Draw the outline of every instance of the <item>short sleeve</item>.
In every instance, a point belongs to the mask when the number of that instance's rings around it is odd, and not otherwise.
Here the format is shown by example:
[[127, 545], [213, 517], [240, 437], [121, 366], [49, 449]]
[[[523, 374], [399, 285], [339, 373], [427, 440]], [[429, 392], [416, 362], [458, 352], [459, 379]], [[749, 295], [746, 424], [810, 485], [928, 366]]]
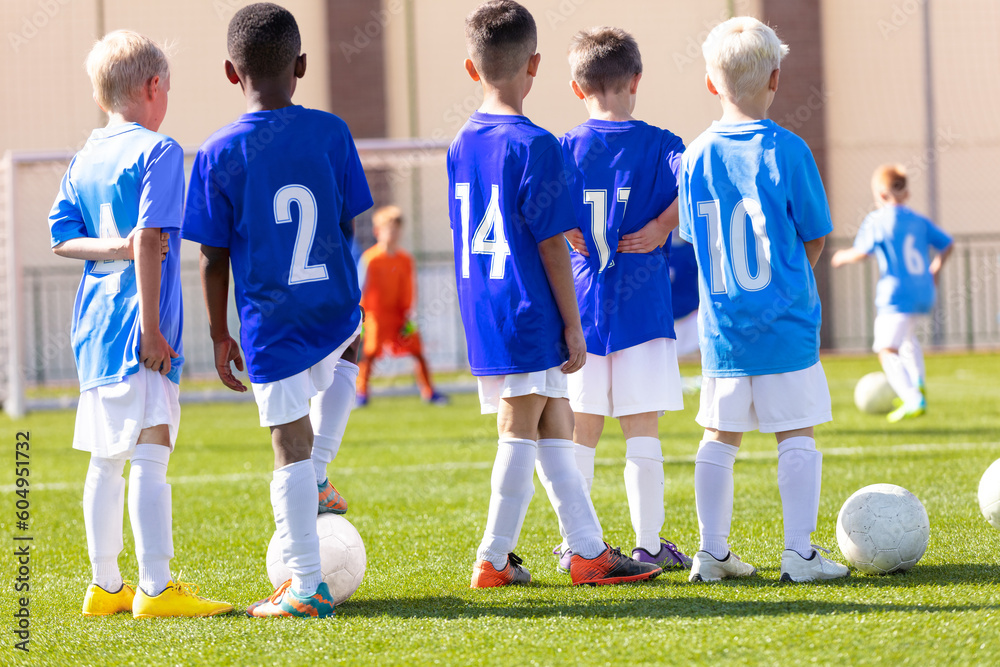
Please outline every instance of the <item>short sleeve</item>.
[[343, 187], [344, 199], [340, 222], [344, 226], [357, 216], [372, 207], [374, 203], [363, 167], [355, 144], [352, 137], [348, 133], [346, 140], [348, 151], [345, 167]]
[[673, 179], [675, 186], [679, 184], [682, 166], [682, 159], [685, 148], [683, 141], [677, 136], [668, 132], [664, 132], [665, 142], [664, 150], [665, 168], [673, 175]]
[[174, 141], [163, 141], [150, 151], [140, 187], [139, 213], [136, 229], [157, 228], [172, 230], [180, 228], [182, 223], [184, 196], [184, 184], [183, 151]]
[[693, 230], [693, 222], [691, 214], [691, 199], [690, 195], [688, 170], [682, 161], [678, 186], [679, 208], [679, 220], [678, 233], [681, 239], [690, 243], [694, 243]]
[[929, 245], [940, 251], [951, 245], [953, 241], [952, 237], [928, 220], [927, 225], [927, 238]]
[[871, 254], [874, 252], [876, 241], [874, 230], [876, 223], [874, 216], [876, 214], [870, 213], [863, 221], [855, 238], [853, 246], [855, 249], [866, 254]]
[[530, 157], [521, 186], [519, 197], [520, 211], [534, 239], [539, 242], [563, 233], [578, 226], [574, 212], [572, 199], [570, 195], [569, 178], [560, 147], [553, 137], [551, 146], [544, 147], [537, 154]]
[[817, 167], [811, 152], [806, 148], [797, 166], [793, 167], [793, 174], [787, 190], [790, 194], [788, 202], [788, 210], [799, 237], [806, 242], [828, 235], [833, 231], [833, 226], [825, 190]]
[[217, 185], [213, 170], [213, 160], [204, 150], [200, 150], [194, 159], [181, 231], [181, 238], [214, 247], [229, 247], [234, 221], [233, 205], [221, 186]]
[[55, 247], [68, 240], [89, 236], [79, 203], [78, 195], [70, 177], [73, 166], [72, 163], [63, 178], [60, 187], [60, 191], [49, 214], [49, 221], [51, 241], [51, 247]]

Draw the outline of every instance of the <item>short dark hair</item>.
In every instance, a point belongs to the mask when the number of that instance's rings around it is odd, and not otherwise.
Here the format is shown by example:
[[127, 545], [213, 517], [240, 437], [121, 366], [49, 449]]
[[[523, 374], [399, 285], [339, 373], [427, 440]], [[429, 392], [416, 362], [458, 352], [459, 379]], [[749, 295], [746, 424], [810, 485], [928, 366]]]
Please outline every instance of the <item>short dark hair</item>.
[[634, 75], [642, 73], [642, 64], [637, 41], [627, 32], [619, 28], [607, 27], [598, 27], [578, 32], [571, 40], [569, 52], [569, 60], [572, 77], [585, 92], [607, 93], [619, 90], [629, 82]]
[[508, 80], [520, 71], [535, 52], [537, 44], [537, 29], [534, 19], [528, 10], [513, 0], [491, 0], [482, 4], [466, 18], [466, 39], [468, 52], [479, 74], [487, 80], [498, 81]]
[[253, 77], [264, 78], [279, 76], [299, 56], [301, 48], [301, 38], [296, 21], [289, 11], [273, 3], [262, 2], [249, 5], [237, 11], [228, 25], [227, 45], [230, 58], [239, 73]]

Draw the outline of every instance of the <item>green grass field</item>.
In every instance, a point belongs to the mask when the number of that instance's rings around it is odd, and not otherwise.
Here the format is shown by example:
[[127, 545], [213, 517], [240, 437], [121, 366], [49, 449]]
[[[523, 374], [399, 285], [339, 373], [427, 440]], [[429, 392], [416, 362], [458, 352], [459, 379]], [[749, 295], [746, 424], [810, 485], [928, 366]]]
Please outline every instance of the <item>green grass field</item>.
[[[294, 665], [331, 664], [659, 664], [996, 664], [1000, 638], [1000, 534], [982, 519], [975, 499], [979, 476], [1000, 454], [1000, 355], [929, 357], [929, 414], [890, 428], [883, 419], [858, 413], [850, 399], [855, 379], [878, 367], [874, 358], [824, 360], [833, 396], [835, 421], [816, 430], [825, 465], [817, 542], [831, 548], [839, 560], [834, 524], [840, 505], [855, 489], [886, 481], [906, 487], [923, 501], [931, 520], [931, 543], [922, 561], [908, 574], [884, 577], [858, 575], [825, 584], [779, 584], [781, 520], [773, 436], [748, 435], [736, 467], [736, 506], [731, 543], [741, 556], [761, 570], [758, 577], [733, 583], [692, 585], [678, 571], [641, 585], [574, 589], [556, 570], [550, 552], [558, 538], [555, 517], [539, 485], [517, 549], [534, 577], [531, 587], [478, 591], [468, 589], [471, 567], [484, 524], [495, 443], [495, 421], [480, 415], [475, 394], [458, 395], [447, 408], [425, 407], [415, 398], [378, 399], [352, 416], [333, 480], [352, 505], [348, 516], [366, 540], [369, 568], [360, 590], [329, 620], [251, 619], [238, 614], [208, 619], [83, 618], [79, 607], [90, 576], [80, 502], [88, 455], [70, 450], [73, 412], [34, 413], [18, 424], [1, 417], [3, 463], [0, 467], [1, 582], [0, 664], [63, 665]], [[253, 403], [185, 405], [179, 444], [171, 462], [175, 553], [172, 568], [207, 594], [242, 607], [270, 592], [263, 563], [273, 527], [267, 489], [272, 461], [267, 432], [257, 426]], [[660, 420], [665, 455], [667, 523], [663, 533], [691, 555], [697, 549], [697, 522], [693, 497], [693, 461], [701, 431], [693, 421], [697, 401], [687, 397], [688, 409]], [[14, 432], [31, 430], [31, 653], [13, 649], [14, 572], [14, 512]], [[610, 423], [599, 450], [593, 497], [609, 542], [631, 548], [632, 537], [622, 479], [624, 442], [617, 426]], [[126, 578], [136, 579], [136, 565], [126, 516], [125, 552], [120, 561]]]

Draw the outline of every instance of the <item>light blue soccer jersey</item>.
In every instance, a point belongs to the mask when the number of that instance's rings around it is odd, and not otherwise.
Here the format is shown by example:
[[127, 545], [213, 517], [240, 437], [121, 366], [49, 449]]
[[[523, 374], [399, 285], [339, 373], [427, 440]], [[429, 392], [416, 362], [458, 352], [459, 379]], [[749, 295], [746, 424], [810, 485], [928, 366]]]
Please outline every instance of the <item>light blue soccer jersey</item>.
[[469, 361], [473, 375], [484, 376], [532, 372], [557, 367], [568, 359], [562, 322], [538, 249], [538, 243], [576, 227], [560, 146], [555, 137], [523, 116], [497, 115], [475, 112], [457, 135], [448, 152], [449, 196], [459, 304], [466, 335]]
[[952, 243], [952, 238], [926, 218], [904, 206], [886, 205], [869, 214], [863, 222], [853, 246], [866, 254], [875, 254], [881, 274], [876, 290], [876, 305], [878, 313], [929, 313], [933, 307], [935, 296], [934, 279], [930, 272], [930, 249], [943, 250]]
[[281, 109], [248, 113], [215, 133], [200, 147], [193, 165], [182, 232], [183, 238], [209, 246], [229, 249], [240, 322], [240, 339], [251, 381], [259, 383], [279, 381], [312, 367], [342, 345], [356, 330], [361, 321], [360, 290], [356, 265], [352, 255], [353, 218], [373, 206], [372, 198], [354, 142], [345, 122], [333, 114], [291, 105]]
[[589, 353], [603, 356], [658, 338], [674, 338], [667, 245], [647, 253], [617, 253], [617, 247], [622, 236], [639, 230], [662, 213], [676, 199], [683, 143], [676, 135], [640, 121], [619, 122], [590, 119], [570, 131], [561, 138], [578, 225], [586, 240], [589, 256], [574, 252], [571, 256], [578, 302]]
[[684, 155], [680, 189], [680, 236], [694, 245], [699, 269], [699, 328], [703, 373], [710, 377], [754, 376], [795, 371], [813, 366], [819, 359], [821, 308], [814, 277], [803, 243], [828, 235], [833, 229], [825, 193], [813, 156], [803, 139], [767, 120], [730, 124], [715, 123], [692, 143]]
[[[159, 228], [170, 233], [169, 251], [161, 269], [160, 302], [160, 329], [170, 346], [182, 356], [182, 299], [179, 270], [180, 228], [184, 193], [183, 151], [174, 140], [133, 123], [94, 130], [83, 149], [73, 159], [61, 183], [60, 192], [49, 215], [52, 247], [75, 238], [124, 238], [138, 229]], [[139, 303], [134, 261], [117, 260], [113, 261], [87, 261], [74, 305], [71, 334], [81, 391], [121, 381], [141, 368]], [[173, 359], [168, 379], [179, 382], [184, 358]]]

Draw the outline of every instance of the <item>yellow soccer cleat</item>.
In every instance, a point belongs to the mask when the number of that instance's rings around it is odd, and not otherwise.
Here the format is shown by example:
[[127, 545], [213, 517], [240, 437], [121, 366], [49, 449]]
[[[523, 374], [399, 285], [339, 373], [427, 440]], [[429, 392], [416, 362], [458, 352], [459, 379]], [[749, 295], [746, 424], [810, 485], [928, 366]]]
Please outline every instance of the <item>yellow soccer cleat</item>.
[[123, 612], [131, 612], [136, 590], [130, 585], [124, 582], [119, 590], [113, 593], [107, 591], [93, 582], [88, 586], [83, 604], [82, 612], [83, 616], [103, 616]]
[[229, 603], [211, 600], [197, 595], [198, 587], [190, 583], [178, 582], [170, 582], [165, 590], [156, 596], [149, 596], [139, 587], [136, 591], [132, 607], [133, 617], [138, 618], [163, 617], [199, 617], [212, 616], [229, 612], [233, 610], [233, 606]]

